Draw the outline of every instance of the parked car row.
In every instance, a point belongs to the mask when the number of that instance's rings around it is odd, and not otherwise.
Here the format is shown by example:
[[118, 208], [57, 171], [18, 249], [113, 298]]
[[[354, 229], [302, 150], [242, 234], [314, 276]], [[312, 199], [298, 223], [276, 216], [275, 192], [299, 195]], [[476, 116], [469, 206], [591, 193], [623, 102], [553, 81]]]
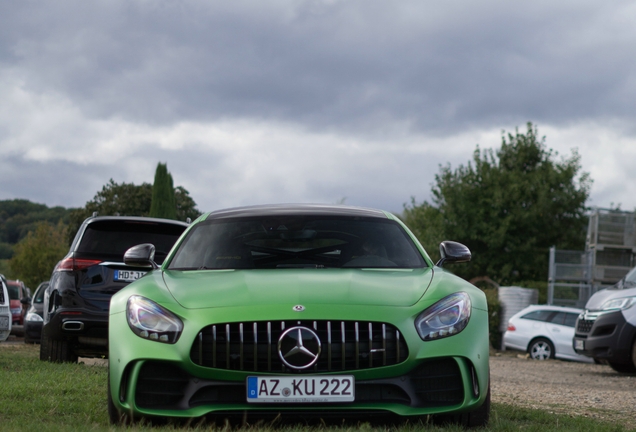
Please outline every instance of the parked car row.
[[532, 305], [514, 315], [509, 321], [507, 330], [503, 337], [503, 348], [527, 351], [532, 358], [540, 360], [554, 358], [607, 364], [616, 371], [622, 373], [636, 373], [636, 268], [634, 268], [615, 286], [601, 290], [592, 295], [587, 302], [584, 310], [557, 306], [539, 305]]

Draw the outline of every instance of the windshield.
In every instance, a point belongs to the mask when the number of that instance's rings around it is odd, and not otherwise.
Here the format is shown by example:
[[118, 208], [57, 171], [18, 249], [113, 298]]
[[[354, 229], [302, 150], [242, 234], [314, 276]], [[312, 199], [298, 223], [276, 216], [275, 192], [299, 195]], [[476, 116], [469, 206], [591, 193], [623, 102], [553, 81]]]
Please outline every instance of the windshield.
[[313, 268], [335, 267], [352, 268], [425, 268], [426, 263], [407, 234], [397, 222], [378, 218], [340, 217], [295, 215], [295, 216], [256, 217], [205, 221], [193, 227], [178, 249], [168, 268], [185, 270], [208, 269]]
[[630, 288], [636, 286], [636, 267], [635, 267], [627, 273], [627, 274], [622, 281], [617, 284], [619, 288], [625, 287], [626, 288]]

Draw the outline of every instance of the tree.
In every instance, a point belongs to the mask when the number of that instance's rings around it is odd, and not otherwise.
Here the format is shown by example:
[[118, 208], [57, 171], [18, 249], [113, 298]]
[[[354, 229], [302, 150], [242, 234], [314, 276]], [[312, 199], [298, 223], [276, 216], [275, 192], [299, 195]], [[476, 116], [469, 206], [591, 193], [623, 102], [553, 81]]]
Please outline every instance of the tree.
[[15, 246], [14, 255], [10, 262], [11, 269], [15, 277], [24, 281], [27, 286], [33, 287], [37, 287], [40, 282], [49, 280], [54, 267], [60, 259], [62, 259], [68, 250], [66, 242], [66, 227], [61, 221], [55, 226], [45, 222], [39, 222], [35, 230], [30, 232]]
[[170, 219], [176, 219], [177, 215], [177, 209], [175, 199], [175, 193], [172, 176], [167, 169], [167, 164], [158, 163], [156, 170], [154, 183], [152, 187], [152, 198], [149, 216], [154, 217]]
[[[465, 243], [474, 254], [471, 263], [452, 268], [460, 275], [468, 279], [478, 276], [488, 276], [502, 284], [506, 284], [527, 280], [547, 280], [548, 258], [549, 247], [554, 245], [564, 249], [583, 249], [587, 220], [585, 204], [589, 196], [591, 181], [588, 173], [581, 173], [580, 157], [574, 149], [570, 158], [555, 161], [556, 153], [545, 147], [545, 137], [538, 139], [537, 128], [528, 123], [526, 133], [502, 134], [502, 146], [496, 152], [491, 149], [482, 152], [477, 145], [471, 162], [452, 171], [450, 165], [441, 168], [432, 190], [434, 205], [426, 203], [405, 208], [405, 220], [426, 236], [440, 240], [449, 239]], [[417, 217], [417, 212], [434, 213], [431, 209], [421, 209], [428, 206], [439, 211], [439, 224], [427, 225], [427, 221]], [[430, 231], [441, 225], [437, 232]]]
[[[73, 210], [69, 217], [68, 244], [70, 245], [82, 222], [94, 213], [104, 216], [109, 215], [138, 216], [149, 217], [152, 199], [152, 186], [147, 183], [136, 185], [129, 183], [118, 184], [111, 179], [95, 196], [92, 200], [86, 203], [85, 207]], [[175, 197], [177, 213], [175, 219], [184, 221], [188, 218], [195, 220], [201, 213], [196, 209], [196, 204], [185, 188], [178, 186], [175, 190]]]

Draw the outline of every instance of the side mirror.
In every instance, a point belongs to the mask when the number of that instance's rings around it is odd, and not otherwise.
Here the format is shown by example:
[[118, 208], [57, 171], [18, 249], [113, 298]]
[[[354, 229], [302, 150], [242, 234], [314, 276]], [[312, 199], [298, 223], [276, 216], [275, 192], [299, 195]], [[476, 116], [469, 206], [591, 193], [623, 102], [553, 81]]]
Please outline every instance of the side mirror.
[[454, 263], [467, 262], [471, 260], [471, 253], [469, 249], [464, 245], [460, 243], [452, 241], [444, 241], [440, 243], [440, 253], [441, 259], [435, 264], [441, 268], [445, 263]]
[[132, 247], [127, 250], [124, 255], [124, 262], [126, 265], [146, 267], [152, 267], [154, 270], [160, 267], [155, 263], [154, 259], [155, 253], [155, 249], [154, 245], [149, 243], [137, 245]]
[[20, 301], [23, 305], [27, 306], [31, 304], [31, 298], [27, 297], [24, 297], [20, 299]]

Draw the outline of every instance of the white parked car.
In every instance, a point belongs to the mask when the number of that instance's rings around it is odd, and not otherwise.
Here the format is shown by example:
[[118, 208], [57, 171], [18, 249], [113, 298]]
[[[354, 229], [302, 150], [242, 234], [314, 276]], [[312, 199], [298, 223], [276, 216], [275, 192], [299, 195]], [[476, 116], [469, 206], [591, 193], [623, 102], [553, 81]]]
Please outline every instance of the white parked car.
[[0, 342], [6, 340], [9, 336], [11, 332], [12, 320], [12, 316], [10, 308], [10, 300], [6, 283], [4, 277], [0, 274]]
[[573, 348], [573, 341], [576, 319], [583, 310], [569, 307], [543, 305], [531, 305], [511, 317], [506, 331], [503, 336], [503, 349], [521, 350], [529, 353], [531, 358], [539, 360], [553, 359], [554, 358], [585, 362], [594, 362], [592, 358], [577, 354]]

